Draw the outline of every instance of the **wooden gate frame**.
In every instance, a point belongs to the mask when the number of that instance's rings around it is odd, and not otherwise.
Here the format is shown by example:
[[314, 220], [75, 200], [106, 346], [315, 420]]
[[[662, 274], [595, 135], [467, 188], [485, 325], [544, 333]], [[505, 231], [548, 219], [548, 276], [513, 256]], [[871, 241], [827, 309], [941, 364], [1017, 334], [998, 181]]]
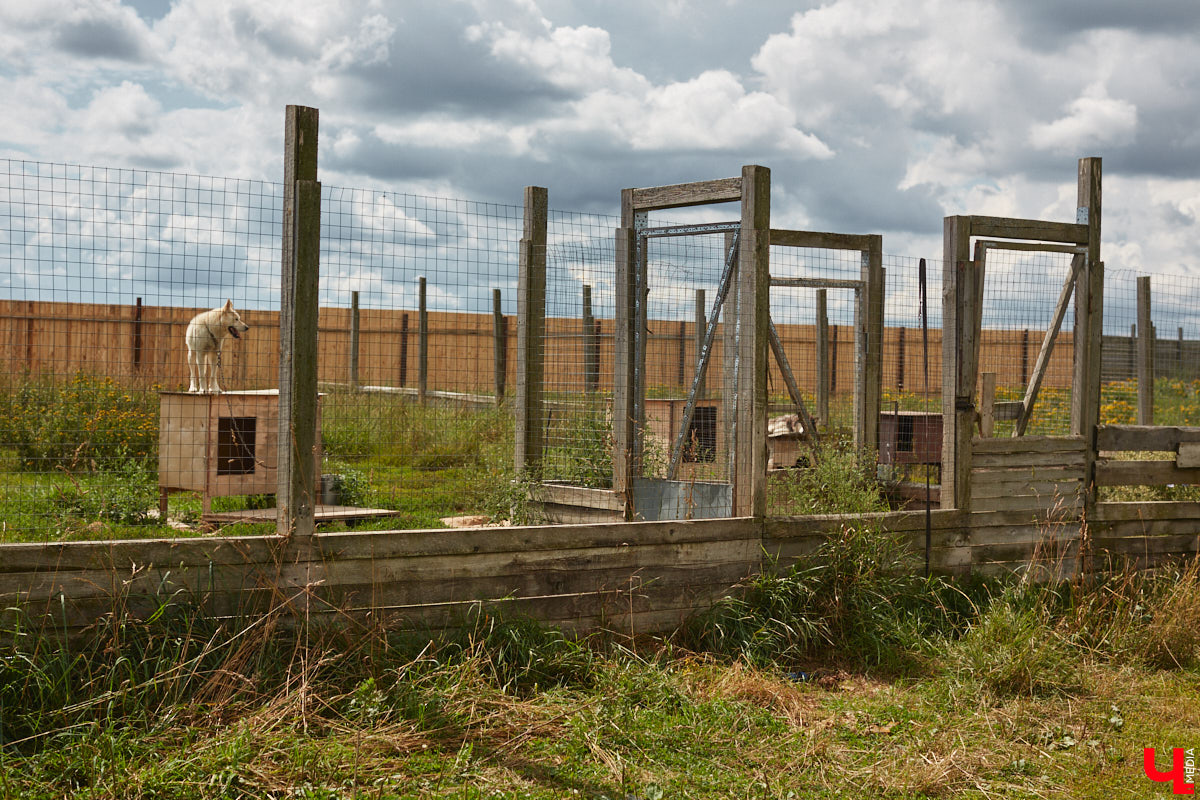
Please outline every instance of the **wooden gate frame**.
[[1075, 277], [1074, 369], [1072, 387], [1071, 434], [1085, 437], [1087, 456], [1085, 470], [1085, 509], [1090, 512], [1095, 502], [1096, 430], [1099, 424], [1101, 336], [1103, 312], [1103, 264], [1100, 258], [1101, 214], [1101, 158], [1093, 157], [1078, 160], [1076, 223], [1066, 223], [982, 216], [952, 216], [944, 218], [943, 304], [943, 452], [941, 476], [941, 507], [969, 510], [973, 428], [979, 415], [976, 387], [979, 375], [979, 351], [983, 290], [979, 261], [972, 260], [972, 239], [977, 238], [1043, 242], [1086, 248], [1086, 260]]
[[641, 474], [640, 432], [645, 425], [645, 346], [648, 333], [645, 299], [648, 290], [645, 260], [638, 258], [638, 230], [645, 227], [650, 212], [675, 208], [740, 201], [741, 209], [735, 307], [740, 329], [736, 353], [739, 364], [736, 391], [738, 399], [733, 431], [763, 431], [762, 435], [734, 436], [731, 478], [733, 486], [732, 516], [765, 517], [766, 508], [766, 464], [767, 378], [769, 323], [770, 169], [757, 165], [746, 165], [739, 177], [647, 188], [622, 189], [621, 225], [616, 232], [616, 298], [613, 424], [613, 487], [626, 498], [627, 511], [634, 478]]

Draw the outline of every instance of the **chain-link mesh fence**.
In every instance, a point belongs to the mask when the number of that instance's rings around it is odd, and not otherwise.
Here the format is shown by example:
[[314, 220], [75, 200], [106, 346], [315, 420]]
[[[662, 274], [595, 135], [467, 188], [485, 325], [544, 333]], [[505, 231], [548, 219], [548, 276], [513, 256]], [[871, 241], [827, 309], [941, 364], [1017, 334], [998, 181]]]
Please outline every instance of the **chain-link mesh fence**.
[[[268, 399], [278, 383], [281, 187], [270, 182], [8, 160], [0, 162], [0, 514], [4, 541], [197, 534], [204, 515], [230, 532], [262, 532], [272, 525], [229, 522], [270, 516], [277, 415]], [[323, 503], [391, 512], [380, 526], [438, 527], [446, 516], [505, 517], [521, 499], [512, 474], [516, 377], [518, 258], [523, 208], [327, 186], [323, 195], [319, 343]], [[736, 281], [709, 330], [727, 271], [731, 229], [647, 237], [644, 475], [708, 481], [728, 481], [735, 379]], [[612, 485], [615, 217], [554, 212], [549, 215], [543, 384], [544, 478], [594, 488]], [[1200, 331], [1194, 278], [1153, 278], [1143, 308], [1154, 328], [1138, 331], [1138, 274], [1111, 270], [1106, 279], [1101, 422], [1137, 422], [1139, 401], [1157, 424], [1196, 424], [1200, 417]], [[1058, 335], [1046, 338], [1072, 264], [1072, 254], [992, 248], [987, 249], [979, 372], [995, 374], [997, 407], [1023, 398], [1044, 352], [1046, 368], [1028, 433], [1068, 432], [1074, 300], [1066, 302]], [[850, 442], [858, 351], [854, 282], [863, 276], [860, 252], [771, 247], [772, 276], [827, 281], [827, 286], [784, 284], [771, 289], [771, 317], [801, 400], [830, 445]], [[911, 478], [936, 465], [921, 443], [939, 442], [941, 404], [941, 262], [926, 262], [927, 338], [922, 331], [919, 259], [886, 255], [880, 443], [881, 476]], [[770, 357], [771, 467], [805, 464], [808, 444], [785, 420], [797, 410], [778, 360]], [[191, 338], [198, 369], [219, 343], [219, 394], [202, 392], [207, 374], [189, 375], [187, 331], [194, 316], [208, 311]], [[1016, 421], [998, 413], [995, 435], [1008, 435]], [[707, 349], [705, 378], [693, 394], [698, 365]], [[247, 329], [221, 311], [227, 300]]]

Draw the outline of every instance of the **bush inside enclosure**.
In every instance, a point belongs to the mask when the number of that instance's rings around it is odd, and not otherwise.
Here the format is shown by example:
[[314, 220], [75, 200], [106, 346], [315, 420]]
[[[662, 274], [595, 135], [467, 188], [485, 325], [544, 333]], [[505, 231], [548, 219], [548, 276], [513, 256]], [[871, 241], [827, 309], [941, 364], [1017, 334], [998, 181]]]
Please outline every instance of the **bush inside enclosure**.
[[158, 388], [136, 389], [123, 387], [111, 378], [91, 376], [81, 373], [66, 381], [47, 378], [30, 378], [0, 387], [0, 439], [24, 471], [46, 472], [59, 469], [77, 471], [99, 470], [122, 466], [129, 458], [152, 459], [156, 456], [158, 440]]

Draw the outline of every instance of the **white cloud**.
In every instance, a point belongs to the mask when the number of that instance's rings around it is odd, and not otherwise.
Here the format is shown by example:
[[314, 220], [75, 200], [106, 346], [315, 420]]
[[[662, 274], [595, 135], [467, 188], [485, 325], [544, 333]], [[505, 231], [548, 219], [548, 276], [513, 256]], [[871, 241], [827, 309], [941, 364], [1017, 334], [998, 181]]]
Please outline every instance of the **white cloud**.
[[1127, 144], [1133, 141], [1136, 132], [1138, 119], [1137, 108], [1133, 103], [1108, 97], [1104, 85], [1092, 85], [1086, 89], [1084, 95], [1072, 101], [1067, 108], [1067, 115], [1048, 123], [1039, 123], [1032, 126], [1029, 137], [1030, 142], [1035, 148], [1062, 153], [1075, 153], [1098, 147]]

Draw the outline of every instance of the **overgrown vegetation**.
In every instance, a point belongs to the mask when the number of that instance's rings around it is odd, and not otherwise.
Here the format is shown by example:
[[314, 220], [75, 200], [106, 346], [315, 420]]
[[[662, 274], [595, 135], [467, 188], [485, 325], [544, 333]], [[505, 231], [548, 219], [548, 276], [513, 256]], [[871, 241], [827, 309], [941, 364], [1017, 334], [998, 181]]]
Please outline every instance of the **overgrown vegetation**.
[[1141, 774], [1141, 747], [1188, 744], [1200, 736], [1200, 712], [1193, 701], [1200, 686], [1200, 572], [1195, 562], [1151, 575], [1120, 570], [1053, 585], [1013, 579], [968, 583], [897, 578], [898, 554], [860, 529], [772, 578], [755, 582], [739, 601], [738, 617], [757, 624], [712, 627], [734, 607], [724, 601], [675, 638], [631, 641], [610, 633], [577, 639], [525, 620], [501, 618], [477, 608], [444, 631], [386, 631], [360, 619], [296, 628], [274, 613], [214, 620], [196, 603], [165, 590], [150, 621], [106, 617], [86, 641], [58, 642], [53, 612], [36, 626], [10, 609], [0, 659], [0, 794], [13, 797], [178, 798], [649, 797], [1102, 797], [1147, 795], [1153, 788]]

